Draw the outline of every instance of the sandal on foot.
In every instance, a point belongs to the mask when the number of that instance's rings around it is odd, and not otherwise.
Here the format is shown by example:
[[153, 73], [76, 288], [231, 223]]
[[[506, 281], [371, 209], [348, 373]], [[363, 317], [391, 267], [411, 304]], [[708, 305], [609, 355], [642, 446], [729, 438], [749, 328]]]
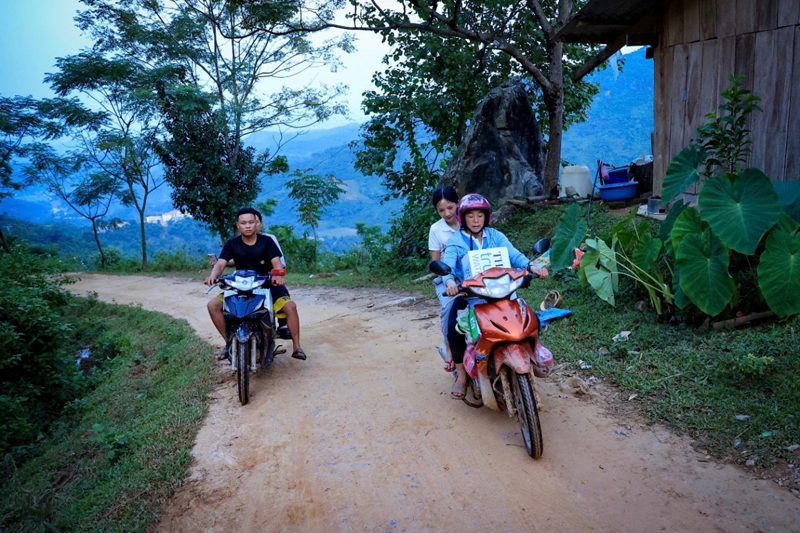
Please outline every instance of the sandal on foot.
[[302, 348], [299, 348], [293, 352], [291, 356], [293, 358], [301, 360], [306, 360], [307, 357]]
[[217, 356], [217, 361], [222, 361], [230, 359], [229, 354], [229, 347], [227, 346], [223, 348]]
[[460, 383], [456, 380], [451, 390], [451, 397], [455, 399], [463, 399], [466, 394], [467, 382]]

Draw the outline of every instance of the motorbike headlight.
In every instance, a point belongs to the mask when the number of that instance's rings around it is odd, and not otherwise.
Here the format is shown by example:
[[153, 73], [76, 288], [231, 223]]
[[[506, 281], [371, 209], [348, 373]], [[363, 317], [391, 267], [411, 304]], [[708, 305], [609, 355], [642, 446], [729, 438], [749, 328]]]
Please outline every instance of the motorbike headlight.
[[249, 291], [256, 287], [260, 285], [254, 276], [241, 277], [237, 276], [231, 285], [235, 288], [239, 290], [245, 291]]
[[505, 274], [498, 278], [484, 278], [484, 287], [469, 287], [473, 292], [481, 296], [492, 298], [502, 298], [507, 296], [522, 286], [524, 281], [524, 277], [512, 281], [511, 275]]

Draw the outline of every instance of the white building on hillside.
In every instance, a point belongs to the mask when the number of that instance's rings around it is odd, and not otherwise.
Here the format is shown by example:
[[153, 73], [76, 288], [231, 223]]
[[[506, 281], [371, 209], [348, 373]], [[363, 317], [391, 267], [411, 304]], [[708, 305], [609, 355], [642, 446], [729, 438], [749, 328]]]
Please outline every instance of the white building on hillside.
[[176, 209], [160, 215], [152, 216], [147, 216], [145, 219], [146, 223], [155, 223], [163, 225], [167, 225], [168, 223], [178, 221], [187, 218], [192, 218], [190, 214], [185, 214]]

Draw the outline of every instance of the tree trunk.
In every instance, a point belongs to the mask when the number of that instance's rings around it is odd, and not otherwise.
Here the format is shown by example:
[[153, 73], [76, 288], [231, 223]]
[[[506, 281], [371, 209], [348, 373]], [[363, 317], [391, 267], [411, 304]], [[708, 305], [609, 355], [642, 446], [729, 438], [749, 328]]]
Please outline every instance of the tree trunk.
[[6, 239], [2, 229], [0, 229], [0, 244], [2, 245], [2, 249], [6, 252], [10, 254], [11, 253], [11, 249], [9, 244]]
[[141, 241], [142, 263], [142, 270], [146, 269], [147, 263], [147, 253], [146, 244], [145, 225], [145, 221], [144, 210], [140, 214], [140, 237]]
[[558, 178], [561, 161], [561, 157], [563, 133], [563, 90], [559, 84], [558, 89], [554, 88], [553, 94], [549, 95], [545, 94], [544, 99], [548, 110], [549, 120], [549, 138], [546, 155], [544, 170], [544, 192], [551, 197], [558, 197]]
[[91, 218], [93, 232], [98, 250], [100, 254], [101, 260], [101, 268], [105, 269], [106, 265], [106, 258], [99, 238], [99, 234], [95, 218]]

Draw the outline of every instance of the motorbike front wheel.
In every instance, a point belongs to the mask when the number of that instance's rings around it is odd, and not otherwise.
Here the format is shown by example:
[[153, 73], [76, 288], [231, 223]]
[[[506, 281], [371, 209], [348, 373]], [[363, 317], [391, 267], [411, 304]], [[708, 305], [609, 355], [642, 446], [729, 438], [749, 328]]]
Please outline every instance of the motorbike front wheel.
[[251, 357], [250, 354], [251, 342], [238, 342], [235, 357], [236, 355], [237, 367], [237, 381], [239, 398], [242, 405], [246, 405], [249, 401], [249, 381]]
[[511, 385], [518, 419], [524, 440], [527, 453], [534, 459], [539, 459], [543, 451], [543, 443], [538, 411], [529, 374], [519, 374], [508, 368], [508, 380]]

